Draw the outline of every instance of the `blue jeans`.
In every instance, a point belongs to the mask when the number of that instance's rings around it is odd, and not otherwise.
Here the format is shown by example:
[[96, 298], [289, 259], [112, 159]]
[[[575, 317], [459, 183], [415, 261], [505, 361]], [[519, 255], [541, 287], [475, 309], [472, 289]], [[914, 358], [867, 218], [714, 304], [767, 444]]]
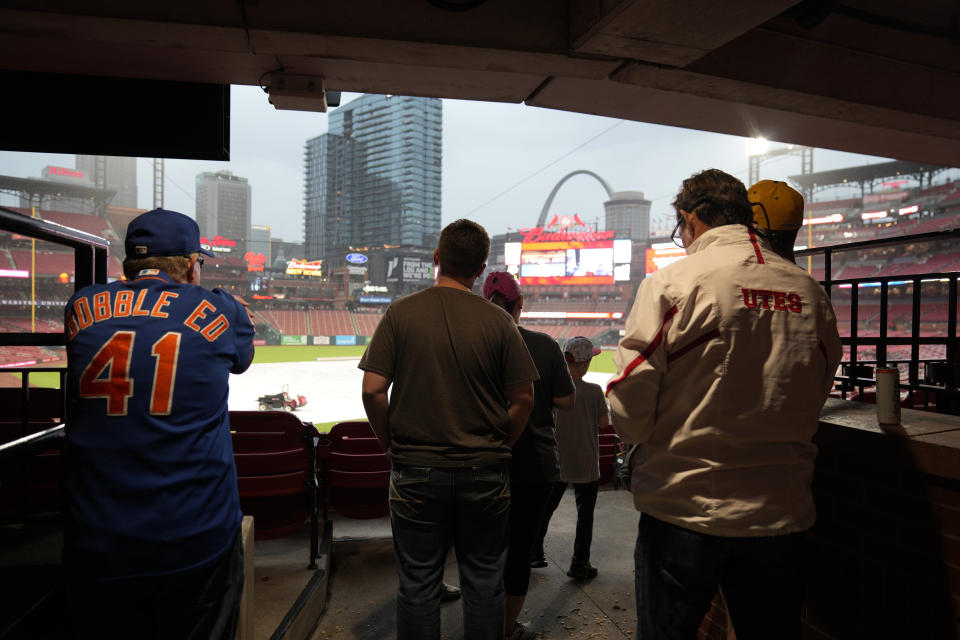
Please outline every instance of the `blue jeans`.
[[635, 555], [636, 605], [638, 617], [636, 640], [665, 640], [696, 639], [698, 628], [719, 588], [722, 592], [738, 640], [773, 639], [800, 639], [806, 570], [806, 545], [804, 532], [766, 537], [723, 537], [704, 534], [670, 524], [641, 513]]
[[464, 636], [466, 640], [502, 640], [504, 632], [504, 604], [503, 571], [506, 556], [510, 501], [509, 463], [460, 468], [416, 467], [394, 463], [390, 486], [390, 512], [399, 585], [397, 599], [397, 640], [427, 640], [440, 638], [440, 588], [446, 556], [450, 546], [454, 546], [458, 562], [462, 595]]

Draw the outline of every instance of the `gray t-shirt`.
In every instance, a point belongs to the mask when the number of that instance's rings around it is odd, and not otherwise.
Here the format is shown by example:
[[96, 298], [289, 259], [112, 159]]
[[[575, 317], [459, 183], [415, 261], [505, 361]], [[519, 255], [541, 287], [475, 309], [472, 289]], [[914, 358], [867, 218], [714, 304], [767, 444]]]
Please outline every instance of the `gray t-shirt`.
[[471, 292], [455, 288], [434, 286], [395, 301], [384, 314], [359, 365], [360, 369], [382, 375], [392, 381], [388, 419], [391, 438], [389, 454], [396, 463], [426, 466], [451, 467], [502, 462], [510, 459], [510, 450], [506, 443], [509, 426], [507, 388], [537, 380], [537, 370], [511, 317], [502, 309]]
[[575, 483], [591, 482], [600, 478], [599, 466], [598, 424], [608, 424], [608, 410], [603, 390], [599, 385], [580, 380], [575, 382], [576, 398], [574, 407], [566, 411], [557, 411], [556, 428], [556, 435], [560, 464], [561, 481]]

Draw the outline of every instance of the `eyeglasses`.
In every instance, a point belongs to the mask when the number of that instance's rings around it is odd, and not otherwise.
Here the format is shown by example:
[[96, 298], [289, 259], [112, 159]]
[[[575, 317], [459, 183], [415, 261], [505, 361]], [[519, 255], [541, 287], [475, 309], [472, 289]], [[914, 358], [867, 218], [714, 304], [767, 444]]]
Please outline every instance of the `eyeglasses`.
[[197, 263], [202, 270], [204, 263], [204, 258], [200, 256], [198, 256], [197, 259]]
[[673, 230], [670, 235], [671, 240], [676, 246], [680, 248], [685, 249], [686, 247], [682, 238], [682, 227], [684, 224], [682, 217], [678, 217], [677, 222]]

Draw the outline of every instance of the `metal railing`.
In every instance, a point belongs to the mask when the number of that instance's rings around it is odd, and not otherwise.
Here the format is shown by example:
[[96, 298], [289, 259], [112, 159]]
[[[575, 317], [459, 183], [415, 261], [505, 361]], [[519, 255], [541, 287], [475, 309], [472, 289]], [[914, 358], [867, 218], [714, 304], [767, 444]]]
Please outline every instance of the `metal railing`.
[[[863, 398], [865, 388], [876, 386], [873, 367], [906, 365], [906, 380], [901, 379], [901, 388], [909, 389], [908, 403], [911, 407], [918, 395], [925, 406], [935, 396], [937, 412], [960, 414], [960, 404], [958, 360], [957, 313], [959, 272], [933, 272], [834, 279], [833, 274], [834, 257], [839, 253], [868, 250], [893, 246], [956, 240], [960, 237], [960, 229], [945, 231], [865, 241], [841, 245], [811, 248], [796, 252], [796, 257], [823, 255], [824, 278], [821, 282], [831, 298], [835, 299], [840, 288], [849, 288], [850, 334], [841, 338], [842, 343], [849, 348], [849, 357], [844, 363], [843, 374], [836, 376], [842, 396], [856, 389]], [[921, 325], [924, 321], [924, 286], [934, 282], [946, 286], [946, 335], [925, 335]], [[904, 286], [911, 288], [910, 336], [889, 336], [890, 314], [890, 288]], [[861, 290], [865, 285], [879, 288], [879, 314], [877, 335], [860, 335]], [[944, 345], [946, 357], [923, 359], [920, 354], [921, 346]], [[890, 347], [907, 346], [910, 350], [910, 358], [889, 357]], [[874, 347], [874, 358], [860, 357], [861, 347]], [[935, 304], [943, 304], [942, 299]]]
[[[0, 207], [0, 230], [69, 247], [74, 250], [75, 290], [94, 283], [106, 283], [109, 244], [107, 240], [82, 231], [47, 221], [22, 215], [5, 207]], [[19, 367], [2, 370], [21, 374], [19, 401], [19, 419], [16, 418], [14, 407], [8, 404], [3, 407], [4, 416], [21, 425], [20, 436], [0, 445], [0, 467], [19, 465], [22, 477], [29, 478], [33, 454], [62, 447], [65, 426], [59, 424], [30, 433], [30, 429], [45, 423], [32, 420], [35, 414], [29, 380], [31, 373], [52, 372], [59, 374], [59, 389], [62, 395], [66, 387], [66, 368], [35, 368]], [[34, 332], [12, 333], [0, 333], [0, 346], [61, 346], [66, 344], [65, 332], [49, 333]], [[21, 515], [30, 513], [29, 487], [24, 482], [20, 499]], [[62, 396], [59, 418], [63, 419], [66, 406], [65, 400]], [[9, 514], [15, 519], [18, 514]]]
[[[75, 290], [94, 283], [106, 283], [109, 251], [109, 242], [103, 238], [75, 229], [47, 221], [22, 215], [0, 205], [0, 230], [6, 231], [72, 248], [74, 252], [74, 274]], [[25, 333], [0, 333], [0, 346], [62, 346], [66, 344], [65, 333], [23, 332]]]

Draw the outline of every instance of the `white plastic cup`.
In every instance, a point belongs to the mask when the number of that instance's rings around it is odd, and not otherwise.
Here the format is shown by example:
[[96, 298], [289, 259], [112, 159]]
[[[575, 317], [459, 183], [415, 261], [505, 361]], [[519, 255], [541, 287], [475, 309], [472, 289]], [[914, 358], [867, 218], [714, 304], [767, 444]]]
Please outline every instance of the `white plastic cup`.
[[899, 370], [895, 368], [878, 368], [876, 376], [876, 389], [878, 424], [883, 425], [899, 425], [901, 421], [901, 410], [899, 388]]

